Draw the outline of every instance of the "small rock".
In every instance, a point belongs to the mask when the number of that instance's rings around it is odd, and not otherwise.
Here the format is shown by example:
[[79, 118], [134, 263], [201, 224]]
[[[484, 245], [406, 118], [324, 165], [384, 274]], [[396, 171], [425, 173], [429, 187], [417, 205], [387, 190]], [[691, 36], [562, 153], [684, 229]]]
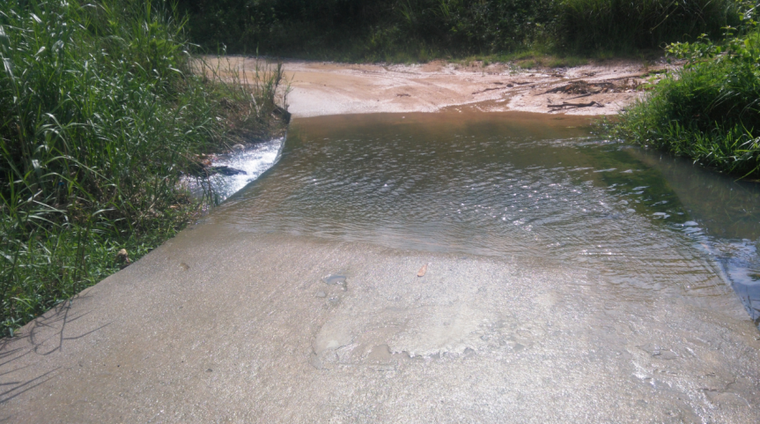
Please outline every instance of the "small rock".
[[279, 107], [281, 106], [276, 106], [273, 112], [274, 117], [279, 117], [284, 123], [288, 124], [290, 121], [291, 117], [291, 113], [285, 108]]
[[325, 298], [327, 296], [325, 292], [323, 291], [319, 291], [314, 295], [318, 298]]
[[425, 274], [426, 273], [428, 264], [424, 264], [421, 269], [418, 271], [417, 276], [419, 277], [423, 277]]
[[241, 151], [245, 149], [245, 146], [239, 143], [232, 146], [231, 145], [231, 149], [237, 151]]
[[226, 176], [230, 176], [242, 174], [247, 174], [247, 172], [243, 170], [238, 169], [226, 166], [213, 166], [208, 168], [210, 175], [216, 174], [220, 174]]

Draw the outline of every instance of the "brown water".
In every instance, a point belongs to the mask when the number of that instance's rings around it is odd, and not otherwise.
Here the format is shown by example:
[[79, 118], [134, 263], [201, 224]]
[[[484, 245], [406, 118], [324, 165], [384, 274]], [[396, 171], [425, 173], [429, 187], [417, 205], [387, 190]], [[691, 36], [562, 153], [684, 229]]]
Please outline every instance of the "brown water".
[[297, 119], [293, 124], [279, 163], [263, 178], [235, 196], [212, 218], [246, 231], [305, 236], [341, 242], [364, 242], [395, 249], [503, 257], [541, 257], [601, 275], [601, 282], [633, 296], [649, 297], [663, 291], [709, 297], [722, 289], [716, 283], [733, 285], [754, 320], [760, 317], [755, 305], [760, 301], [759, 264], [755, 247], [760, 235], [760, 190], [756, 184], [739, 182], [689, 163], [592, 135], [587, 119], [527, 114], [450, 114], [364, 115]]

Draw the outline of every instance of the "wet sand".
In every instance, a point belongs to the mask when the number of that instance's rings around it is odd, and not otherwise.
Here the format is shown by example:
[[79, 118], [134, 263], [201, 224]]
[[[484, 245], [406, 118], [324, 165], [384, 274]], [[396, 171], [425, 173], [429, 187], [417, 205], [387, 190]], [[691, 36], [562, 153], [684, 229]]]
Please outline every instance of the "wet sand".
[[[644, 86], [652, 77], [656, 78], [669, 66], [664, 63], [646, 65], [639, 62], [617, 60], [604, 63], [568, 68], [525, 70], [516, 69], [507, 64], [495, 64], [484, 66], [478, 62], [468, 66], [438, 61], [417, 65], [343, 64], [318, 62], [284, 61], [285, 75], [290, 87], [288, 97], [289, 111], [296, 117], [306, 117], [341, 114], [376, 113], [433, 112], [449, 109], [494, 112], [519, 111], [528, 112], [577, 115], [613, 115], [645, 95]], [[257, 62], [252, 58], [230, 57], [223, 60], [220, 69], [244, 69], [250, 75]], [[207, 58], [213, 65], [219, 64], [215, 58]]]

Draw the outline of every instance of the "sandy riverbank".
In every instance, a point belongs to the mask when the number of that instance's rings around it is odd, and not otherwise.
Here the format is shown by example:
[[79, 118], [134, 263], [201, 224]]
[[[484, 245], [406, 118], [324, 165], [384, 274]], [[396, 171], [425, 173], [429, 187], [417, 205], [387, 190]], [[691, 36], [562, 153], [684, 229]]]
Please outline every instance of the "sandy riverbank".
[[[486, 66], [476, 62], [468, 66], [440, 61], [411, 65], [355, 64], [295, 61], [284, 61], [284, 69], [290, 89], [287, 99], [290, 111], [296, 118], [338, 114], [430, 112], [463, 109], [497, 112], [516, 111], [543, 113], [561, 113], [573, 115], [614, 115], [646, 94], [644, 87], [649, 80], [658, 77], [669, 65], [661, 63], [647, 65], [641, 62], [617, 60], [568, 68], [519, 70], [507, 64], [493, 64]], [[222, 69], [243, 67], [248, 74], [255, 69], [255, 58], [228, 57], [229, 62], [221, 65]], [[218, 59], [208, 58], [214, 64]]]

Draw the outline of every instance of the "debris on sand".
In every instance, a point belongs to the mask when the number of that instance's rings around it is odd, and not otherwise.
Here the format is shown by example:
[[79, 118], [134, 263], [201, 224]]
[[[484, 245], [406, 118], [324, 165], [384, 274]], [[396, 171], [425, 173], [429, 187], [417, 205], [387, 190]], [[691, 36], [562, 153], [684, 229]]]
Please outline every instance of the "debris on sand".
[[426, 273], [428, 264], [424, 264], [420, 269], [417, 274], [418, 277], [423, 277], [425, 274]]

